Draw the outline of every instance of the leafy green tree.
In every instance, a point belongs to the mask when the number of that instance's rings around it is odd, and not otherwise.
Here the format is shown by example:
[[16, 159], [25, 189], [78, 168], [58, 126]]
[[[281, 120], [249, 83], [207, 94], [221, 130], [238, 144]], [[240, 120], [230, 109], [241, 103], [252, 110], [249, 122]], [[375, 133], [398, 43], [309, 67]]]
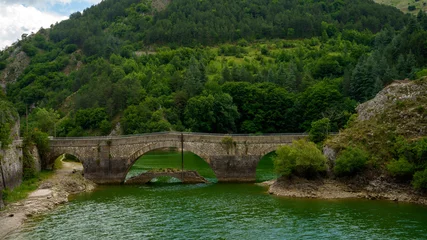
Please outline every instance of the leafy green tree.
[[186, 124], [192, 131], [201, 132], [215, 132], [229, 133], [237, 131], [235, 122], [239, 115], [237, 108], [233, 103], [233, 101], [230, 95], [221, 93], [213, 95], [201, 96], [191, 98], [188, 102], [185, 111], [185, 116]]
[[424, 169], [426, 170], [416, 172], [413, 177], [413, 179], [412, 184], [415, 189], [420, 190], [426, 190], [427, 188], [427, 169]]
[[386, 167], [388, 172], [394, 177], [396, 177], [406, 179], [411, 178], [414, 172], [415, 168], [413, 164], [408, 162], [404, 157], [402, 157], [398, 160], [394, 160], [387, 164]]
[[315, 178], [318, 174], [326, 171], [326, 159], [321, 152], [313, 142], [309, 142], [303, 139], [292, 142], [292, 144], [280, 147], [275, 151], [277, 155], [274, 160], [275, 171], [279, 174], [283, 176], [287, 177], [293, 174], [303, 177], [308, 178]]
[[329, 132], [330, 125], [330, 121], [329, 118], [322, 118], [322, 119], [315, 121], [314, 120], [311, 124], [311, 128], [309, 132], [309, 137], [310, 141], [317, 143], [323, 142], [327, 137]]
[[36, 128], [43, 132], [47, 133], [52, 136], [53, 136], [55, 132], [56, 124], [59, 120], [60, 116], [58, 112], [52, 109], [38, 108], [36, 108], [29, 116], [29, 124], [32, 128]]
[[100, 127], [102, 121], [104, 120], [108, 120], [108, 114], [107, 114], [105, 109], [103, 108], [92, 108], [90, 109], [82, 109], [77, 111], [75, 117], [76, 124], [84, 129], [96, 129]]
[[334, 173], [339, 176], [350, 176], [360, 172], [365, 169], [367, 161], [368, 161], [369, 155], [366, 151], [358, 147], [350, 147], [340, 152], [335, 162]]

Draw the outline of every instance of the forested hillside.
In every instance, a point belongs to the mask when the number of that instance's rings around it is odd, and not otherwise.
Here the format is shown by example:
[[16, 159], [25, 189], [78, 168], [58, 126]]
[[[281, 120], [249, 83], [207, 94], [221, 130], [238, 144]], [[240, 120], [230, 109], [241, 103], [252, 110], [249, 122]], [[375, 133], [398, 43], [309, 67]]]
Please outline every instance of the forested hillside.
[[175, 130], [209, 132], [238, 133], [302, 132], [310, 130], [312, 123], [327, 117], [330, 122], [329, 130], [336, 131], [344, 126], [352, 114], [357, 103], [368, 100], [393, 80], [409, 78], [413, 79], [427, 74], [427, 16], [423, 12], [414, 17], [405, 15], [395, 8], [380, 5], [368, 0], [313, 1], [309, 0], [276, 0], [214, 1], [174, 0], [164, 8], [155, 0], [106, 0], [80, 13], [75, 13], [67, 20], [29, 36], [23, 36], [22, 40], [0, 53], [0, 81], [5, 87], [6, 96], [22, 116], [29, 112], [29, 129], [36, 129], [59, 136], [107, 135], [113, 130], [127, 134]]

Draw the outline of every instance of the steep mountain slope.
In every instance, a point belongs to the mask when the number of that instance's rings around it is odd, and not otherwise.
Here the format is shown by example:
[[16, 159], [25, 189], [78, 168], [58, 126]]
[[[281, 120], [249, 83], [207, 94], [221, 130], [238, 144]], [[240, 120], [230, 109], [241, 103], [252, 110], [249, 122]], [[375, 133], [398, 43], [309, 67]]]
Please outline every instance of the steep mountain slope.
[[356, 101], [364, 101], [372, 97], [393, 79], [411, 78], [424, 73], [427, 52], [424, 40], [427, 34], [427, 17], [423, 15], [416, 19], [405, 15], [394, 8], [379, 5], [367, 0], [348, 1], [254, 0], [240, 2], [232, 1], [202, 1], [180, 0], [168, 1], [106, 0], [80, 13], [73, 13], [69, 19], [21, 40], [0, 53], [0, 81], [6, 88], [8, 98], [23, 116], [29, 108], [30, 127], [61, 136], [75, 136], [108, 134], [119, 122], [126, 134], [168, 130], [240, 133], [271, 132], [297, 132], [309, 130], [312, 122], [326, 116], [330, 118], [332, 130], [336, 131], [343, 126], [353, 111]]

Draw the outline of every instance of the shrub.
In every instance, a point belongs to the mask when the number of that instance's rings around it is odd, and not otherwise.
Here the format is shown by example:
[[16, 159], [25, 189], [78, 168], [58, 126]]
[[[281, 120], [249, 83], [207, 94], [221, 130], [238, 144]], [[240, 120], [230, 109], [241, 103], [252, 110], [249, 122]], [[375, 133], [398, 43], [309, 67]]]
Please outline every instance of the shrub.
[[337, 158], [335, 163], [334, 172], [336, 175], [340, 176], [353, 175], [361, 171], [365, 168], [369, 156], [367, 152], [357, 147], [349, 147], [341, 152]]
[[65, 52], [69, 54], [70, 54], [76, 51], [78, 48], [76, 44], [70, 44], [65, 47]]
[[309, 132], [309, 137], [310, 141], [317, 143], [323, 142], [326, 138], [327, 137], [330, 124], [330, 122], [329, 118], [322, 118], [322, 119], [315, 121], [314, 120], [311, 124], [311, 128]]
[[394, 160], [387, 164], [386, 167], [390, 175], [392, 175], [394, 177], [405, 178], [409, 178], [413, 175], [414, 171], [414, 165], [406, 160], [406, 158], [402, 157], [398, 160]]
[[276, 152], [277, 155], [274, 160], [275, 171], [279, 174], [283, 176], [289, 176], [293, 174], [303, 177], [310, 178], [315, 177], [318, 173], [326, 171], [326, 159], [321, 152], [316, 146], [313, 142], [309, 142], [303, 139], [294, 142], [288, 146], [283, 146], [278, 148]]
[[423, 170], [425, 171], [420, 171], [416, 172], [413, 176], [413, 179], [412, 184], [415, 189], [422, 190], [426, 190], [427, 188], [427, 169]]

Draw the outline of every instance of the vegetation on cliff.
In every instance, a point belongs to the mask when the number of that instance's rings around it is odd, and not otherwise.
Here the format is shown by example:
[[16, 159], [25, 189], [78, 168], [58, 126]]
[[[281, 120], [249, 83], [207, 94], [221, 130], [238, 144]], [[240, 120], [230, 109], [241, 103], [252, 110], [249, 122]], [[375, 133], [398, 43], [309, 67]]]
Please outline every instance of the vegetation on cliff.
[[[335, 167], [340, 166], [340, 159], [348, 155], [348, 151], [352, 151], [356, 148], [360, 149], [361, 153], [358, 157], [352, 157], [353, 161], [350, 167], [359, 169], [359, 171], [366, 169], [388, 175], [398, 181], [412, 181], [413, 186], [418, 189], [427, 189], [427, 177], [426, 173], [427, 163], [427, 140], [426, 136], [427, 128], [427, 98], [425, 95], [427, 88], [427, 78], [414, 81], [396, 81], [384, 89], [373, 99], [363, 104], [359, 105], [357, 109], [358, 114], [345, 130], [340, 131], [339, 135], [327, 141], [326, 145], [334, 149], [337, 153], [337, 157], [335, 161]], [[366, 160], [360, 161], [354, 160], [362, 157]]]
[[11, 144], [16, 134], [11, 132], [12, 128], [16, 125], [19, 120], [19, 117], [17, 112], [13, 106], [13, 104], [7, 101], [4, 96], [3, 97], [1, 92], [0, 95], [0, 144], [2, 149], [4, 149], [8, 148], [9, 144]]

